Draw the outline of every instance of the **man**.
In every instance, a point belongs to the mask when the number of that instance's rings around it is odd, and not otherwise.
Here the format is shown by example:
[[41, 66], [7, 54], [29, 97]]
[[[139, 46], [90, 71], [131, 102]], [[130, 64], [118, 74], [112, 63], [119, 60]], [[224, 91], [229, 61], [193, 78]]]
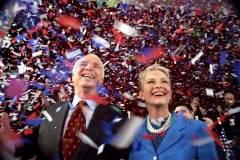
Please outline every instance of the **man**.
[[[233, 151], [233, 155], [235, 156], [235, 159], [240, 159], [240, 139], [240, 113], [236, 113], [229, 116], [224, 120], [226, 121], [222, 123], [224, 129], [226, 133], [227, 138]], [[238, 107], [235, 101], [235, 99], [234, 94], [230, 92], [226, 92], [224, 95], [224, 100], [225, 104], [221, 106], [219, 105], [218, 104], [217, 111], [217, 116], [220, 117], [226, 114], [227, 114], [228, 110]]]
[[204, 120], [202, 119], [203, 117], [203, 116], [200, 109], [200, 105], [199, 100], [195, 99], [192, 99], [190, 102], [190, 104], [194, 113], [194, 119], [201, 120]]
[[183, 114], [184, 119], [185, 118], [188, 118], [193, 119], [194, 117], [194, 113], [192, 108], [189, 104], [182, 102], [177, 102], [173, 104], [174, 111], [178, 116], [182, 110]]
[[70, 97], [67, 93], [63, 92], [65, 93], [60, 93], [59, 95], [59, 99], [60, 101], [64, 101], [69, 100], [69, 96]]
[[[0, 133], [0, 146], [9, 153], [17, 155], [15, 156], [20, 156], [24, 159], [32, 158], [35, 154], [37, 160], [58, 160], [62, 159], [71, 160], [112, 160], [127, 159], [128, 155], [128, 149], [124, 150], [118, 150], [107, 144], [106, 143], [102, 153], [97, 154], [98, 150], [82, 142], [76, 146], [75, 143], [79, 140], [74, 140], [70, 138], [64, 138], [69, 135], [76, 138], [76, 129], [71, 126], [76, 124], [81, 126], [81, 130], [95, 143], [99, 146], [104, 143], [104, 139], [108, 138], [116, 133], [122, 124], [127, 118], [127, 115], [117, 112], [110, 107], [102, 105], [88, 99], [89, 95], [98, 95], [98, 87], [103, 83], [104, 73], [104, 67], [102, 61], [95, 54], [90, 54], [83, 57], [75, 63], [73, 70], [73, 77], [72, 77], [75, 93], [73, 100], [57, 103], [45, 108], [54, 121], [48, 121], [46, 117], [40, 125], [31, 127], [33, 133], [23, 137], [29, 143], [24, 143], [23, 147], [15, 149], [10, 140], [10, 128], [9, 123], [7, 123], [8, 118], [5, 112], [2, 117], [3, 123], [2, 129]], [[76, 116], [75, 111], [79, 109], [78, 104], [83, 102], [82, 100], [86, 101], [85, 108], [89, 112], [80, 112], [81, 120], [70, 124], [72, 117]], [[110, 126], [109, 132], [113, 134], [107, 134], [103, 127], [104, 122]], [[68, 150], [67, 156], [65, 150], [72, 146], [77, 151]], [[118, 122], [112, 123], [116, 117], [123, 118]], [[70, 158], [62, 158], [70, 155], [74, 155]], [[69, 134], [70, 130], [74, 133]], [[82, 111], [84, 107], [81, 106]], [[62, 145], [66, 143], [69, 144]]]
[[[189, 104], [182, 102], [175, 102], [173, 105], [174, 112], [178, 114], [179, 116], [180, 112], [183, 112], [183, 116], [184, 118], [188, 118], [193, 119], [194, 115], [194, 113], [191, 106]], [[226, 160], [225, 154], [222, 148], [222, 147], [215, 143], [217, 152], [218, 154], [219, 160]], [[214, 124], [213, 123], [211, 119], [206, 117], [204, 118], [203, 118], [209, 127], [212, 127], [210, 126]]]

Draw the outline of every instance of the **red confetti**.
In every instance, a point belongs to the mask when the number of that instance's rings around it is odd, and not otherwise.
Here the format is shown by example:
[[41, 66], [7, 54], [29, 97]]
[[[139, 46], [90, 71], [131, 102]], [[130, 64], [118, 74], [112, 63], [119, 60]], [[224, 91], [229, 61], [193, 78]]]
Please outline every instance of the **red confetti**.
[[33, 130], [31, 129], [27, 129], [25, 130], [24, 131], [24, 135], [29, 135], [33, 133]]
[[0, 37], [2, 37], [2, 38], [6, 36], [7, 35], [6, 32], [4, 32], [0, 31]]
[[67, 28], [67, 27], [78, 28], [80, 27], [80, 21], [78, 19], [71, 16], [65, 16], [62, 15], [58, 16], [58, 17], [56, 21], [61, 25]]
[[109, 103], [108, 102], [105, 98], [100, 97], [96, 95], [88, 95], [87, 98], [88, 99], [95, 101], [97, 103], [105, 105]]
[[155, 140], [156, 136], [155, 138], [155, 135], [149, 134], [143, 134], [142, 137], [143, 139], [154, 140]]

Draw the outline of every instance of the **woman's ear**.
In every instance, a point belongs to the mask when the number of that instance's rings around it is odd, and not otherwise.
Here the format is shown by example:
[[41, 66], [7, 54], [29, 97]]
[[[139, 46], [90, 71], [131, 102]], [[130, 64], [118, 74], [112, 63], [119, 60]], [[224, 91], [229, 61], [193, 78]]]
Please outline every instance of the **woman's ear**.
[[144, 96], [143, 91], [140, 90], [139, 92], [139, 96], [144, 102]]

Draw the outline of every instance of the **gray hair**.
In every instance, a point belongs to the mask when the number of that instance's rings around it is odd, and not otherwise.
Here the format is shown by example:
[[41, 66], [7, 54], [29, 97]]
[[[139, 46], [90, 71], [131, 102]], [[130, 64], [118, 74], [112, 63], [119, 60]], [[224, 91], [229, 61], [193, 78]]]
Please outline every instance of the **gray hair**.
[[[138, 82], [140, 91], [141, 90], [142, 90], [144, 82], [144, 80], [148, 72], [149, 73], [151, 71], [157, 70], [162, 71], [170, 80], [169, 70], [166, 68], [158, 64], [154, 64], [152, 65], [147, 67], [144, 71], [140, 72]], [[171, 87], [171, 83], [170, 81], [170, 85]]]

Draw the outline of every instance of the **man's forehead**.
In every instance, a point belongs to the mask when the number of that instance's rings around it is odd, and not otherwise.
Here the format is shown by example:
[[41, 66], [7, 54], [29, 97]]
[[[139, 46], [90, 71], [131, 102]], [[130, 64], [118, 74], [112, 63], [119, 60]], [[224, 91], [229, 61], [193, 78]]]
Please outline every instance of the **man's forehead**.
[[234, 95], [230, 93], [226, 93], [224, 97], [227, 98], [234, 98]]
[[86, 55], [88, 56], [85, 56], [80, 59], [79, 60], [80, 64], [82, 62], [87, 62], [85, 63], [91, 62], [95, 64], [97, 64], [101, 65], [102, 63], [102, 61], [96, 56], [90, 55]]

